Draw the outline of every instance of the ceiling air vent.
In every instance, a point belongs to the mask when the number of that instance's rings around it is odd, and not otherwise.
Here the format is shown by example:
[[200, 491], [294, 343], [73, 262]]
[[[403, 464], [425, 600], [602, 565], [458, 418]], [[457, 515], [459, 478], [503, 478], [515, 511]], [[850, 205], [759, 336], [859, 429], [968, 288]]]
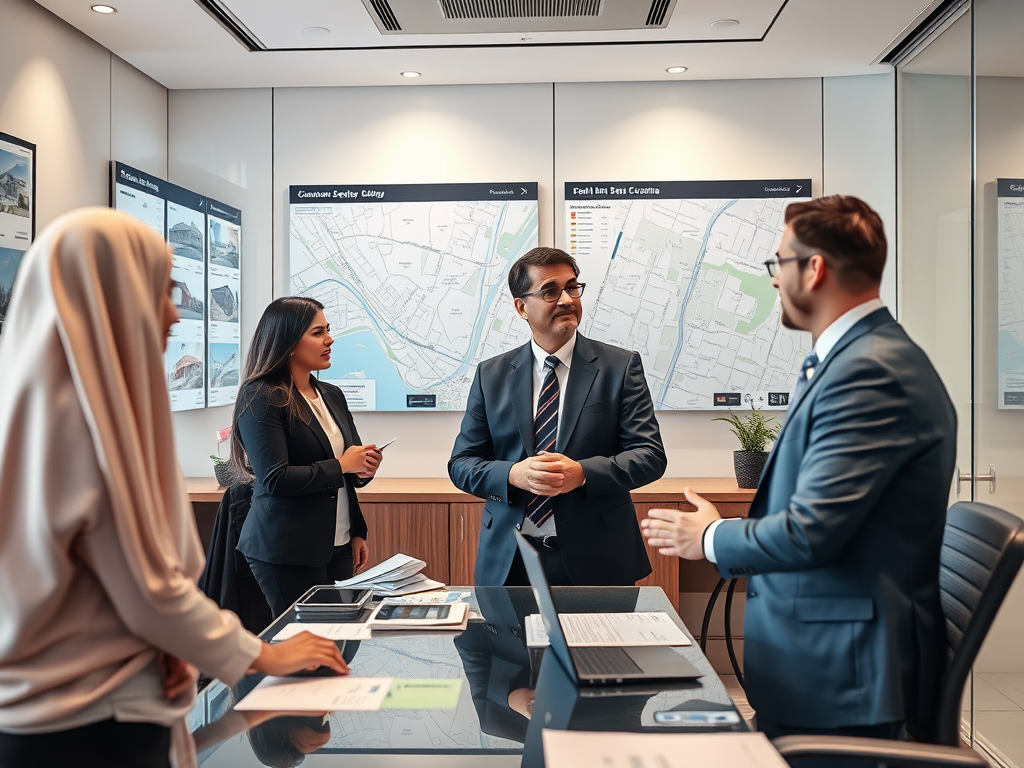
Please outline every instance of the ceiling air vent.
[[395, 16], [387, 0], [368, 0], [376, 14], [378, 23], [383, 25], [388, 32], [401, 32], [402, 29]]
[[653, 0], [647, 17], [646, 26], [651, 27], [663, 27], [669, 7], [671, 4], [671, 0]]
[[446, 19], [517, 19], [539, 17], [547, 18], [556, 17], [561, 18], [570, 17], [599, 16], [601, 12], [601, 0], [440, 0], [441, 10]]
[[433, 0], [361, 0], [380, 32], [387, 35], [474, 34], [634, 30], [666, 28], [678, 0]]

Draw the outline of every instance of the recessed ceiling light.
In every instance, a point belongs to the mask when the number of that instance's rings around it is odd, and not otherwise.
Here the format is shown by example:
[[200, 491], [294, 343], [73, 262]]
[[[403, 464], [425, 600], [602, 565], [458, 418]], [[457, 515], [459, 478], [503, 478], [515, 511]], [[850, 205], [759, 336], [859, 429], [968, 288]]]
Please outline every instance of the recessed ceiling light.
[[400, 72], [402, 77], [411, 78], [416, 78], [421, 76], [420, 72], [409, 70]]
[[711, 22], [710, 26], [719, 28], [726, 27], [736, 26], [740, 24], [740, 21], [736, 19], [720, 19], [715, 21]]
[[108, 5], [100, 4], [96, 4], [91, 6], [91, 10], [97, 13], [102, 14], [112, 14], [117, 12], [117, 9], [112, 6]]
[[330, 34], [330, 30], [328, 28], [317, 26], [311, 26], [303, 29], [303, 33], [307, 35], [313, 35], [317, 36]]
[[688, 68], [684, 66], [673, 66], [666, 69], [665, 71], [670, 74], [681, 74], [687, 71]]

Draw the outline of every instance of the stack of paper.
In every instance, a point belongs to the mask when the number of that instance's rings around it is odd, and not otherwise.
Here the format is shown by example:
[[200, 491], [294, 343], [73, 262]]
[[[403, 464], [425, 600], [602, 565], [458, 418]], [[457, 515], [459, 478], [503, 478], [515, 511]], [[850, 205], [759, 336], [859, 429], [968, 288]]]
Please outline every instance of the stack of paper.
[[763, 733], [695, 734], [645, 734], [559, 731], [544, 729], [542, 733], [545, 765], [549, 768], [586, 768], [597, 765], [614, 768], [718, 768], [725, 766], [732, 768], [788, 768], [786, 762]]
[[444, 586], [442, 583], [427, 578], [420, 572], [427, 566], [424, 561], [402, 554], [397, 554], [382, 563], [358, 575], [346, 580], [336, 582], [336, 586], [351, 588], [370, 588], [378, 595], [393, 596], [432, 590]]

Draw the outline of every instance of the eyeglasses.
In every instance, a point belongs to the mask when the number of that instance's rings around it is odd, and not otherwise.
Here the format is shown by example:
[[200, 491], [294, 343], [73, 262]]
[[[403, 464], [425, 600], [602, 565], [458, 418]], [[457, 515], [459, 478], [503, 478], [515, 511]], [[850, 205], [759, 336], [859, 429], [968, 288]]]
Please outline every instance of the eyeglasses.
[[775, 258], [765, 260], [763, 263], [770, 277], [774, 278], [778, 271], [778, 265], [786, 262], [795, 261], [805, 261], [811, 258], [814, 254], [805, 256], [781, 257], [777, 254]]
[[547, 303], [554, 303], [559, 301], [563, 292], [568, 294], [571, 299], [581, 298], [587, 283], [578, 283], [578, 284], [567, 286], [563, 288], [548, 287], [535, 292], [527, 293], [522, 294], [521, 298], [525, 298], [531, 296], [537, 296]]

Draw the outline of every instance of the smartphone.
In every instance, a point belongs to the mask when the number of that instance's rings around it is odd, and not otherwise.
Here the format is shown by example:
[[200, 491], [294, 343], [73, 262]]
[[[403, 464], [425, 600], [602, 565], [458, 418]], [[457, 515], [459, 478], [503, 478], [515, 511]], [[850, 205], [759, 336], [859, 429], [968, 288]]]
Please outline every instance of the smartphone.
[[741, 723], [741, 718], [737, 712], [728, 710], [720, 711], [711, 711], [705, 710], [701, 711], [670, 710], [654, 712], [654, 721], [659, 724], [678, 726], [687, 726], [703, 728], [710, 727], [730, 727]]
[[384, 604], [374, 618], [375, 621], [388, 620], [442, 620], [447, 618], [450, 612], [450, 605]]
[[397, 440], [397, 436], [396, 438], [393, 438], [382, 445], [377, 447], [377, 451], [382, 451], [388, 446], [396, 440]]

